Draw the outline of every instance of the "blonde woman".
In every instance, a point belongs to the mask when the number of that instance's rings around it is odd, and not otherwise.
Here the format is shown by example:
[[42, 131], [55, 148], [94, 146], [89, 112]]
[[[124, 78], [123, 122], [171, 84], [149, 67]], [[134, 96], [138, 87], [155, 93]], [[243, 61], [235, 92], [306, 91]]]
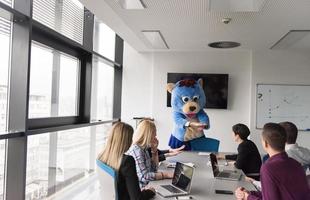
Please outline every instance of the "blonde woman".
[[[131, 155], [135, 159], [137, 174], [139, 179], [139, 183], [141, 188], [145, 187], [151, 180], [157, 180], [169, 178], [172, 178], [173, 174], [172, 172], [157, 172], [159, 160], [157, 146], [158, 148], [158, 141], [156, 137], [156, 129], [155, 125], [152, 121], [148, 120], [143, 120], [138, 126], [133, 138], [133, 143], [129, 150], [128, 149], [127, 155]], [[151, 156], [148, 150], [149, 148], [151, 148]]]
[[141, 191], [139, 185], [138, 178], [136, 172], [135, 161], [133, 157], [124, 154], [129, 148], [132, 142], [133, 129], [130, 125], [121, 122], [117, 122], [112, 128], [106, 145], [103, 151], [99, 154], [98, 159], [104, 163], [111, 167], [118, 172], [117, 188], [118, 196], [118, 200], [147, 200], [152, 198], [155, 194], [155, 190], [152, 188], [145, 188]]

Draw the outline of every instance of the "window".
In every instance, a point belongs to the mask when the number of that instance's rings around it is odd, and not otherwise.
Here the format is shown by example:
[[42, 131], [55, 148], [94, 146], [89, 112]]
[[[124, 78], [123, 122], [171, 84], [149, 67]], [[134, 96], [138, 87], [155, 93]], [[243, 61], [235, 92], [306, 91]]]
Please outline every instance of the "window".
[[26, 200], [33, 200], [42, 199], [48, 195], [48, 185], [49, 169], [53, 170], [53, 166], [49, 165], [50, 160], [49, 156], [50, 140], [50, 134], [41, 134], [43, 135], [30, 136], [28, 137], [27, 152], [27, 162], [26, 185]]
[[96, 159], [98, 155], [101, 151], [102, 151], [106, 143], [110, 129], [111, 129], [112, 125], [111, 123], [107, 123], [107, 124], [100, 125], [92, 127], [92, 133], [95, 133], [96, 135]]
[[[10, 51], [11, 29], [11, 23], [9, 20], [0, 17], [0, 45], [1, 43], [0, 50], [0, 133], [6, 131], [7, 129], [7, 122], [8, 93], [9, 78], [10, 58]], [[2, 11], [1, 9], [0, 12]]]
[[78, 59], [53, 49], [47, 47], [37, 43], [33, 42], [32, 45], [30, 78], [29, 112], [29, 118], [55, 117], [60, 116], [76, 116], [78, 112], [79, 81], [80, 63]]
[[77, 180], [84, 177], [90, 172], [90, 147], [91, 149], [90, 140], [90, 130], [88, 126], [87, 128], [73, 129], [74, 130], [64, 131], [58, 132], [57, 145], [57, 161], [56, 184], [57, 182], [56, 189], [57, 191], [73, 183]]
[[5, 4], [11, 7], [13, 6], [13, 0], [0, 0], [0, 2]]
[[95, 166], [95, 160], [99, 152], [101, 151], [106, 140], [108, 130], [111, 128], [111, 124], [104, 124], [96, 126], [69, 130], [57, 132], [31, 136], [28, 137], [27, 163], [26, 186], [26, 200], [32, 200], [43, 199], [65, 188], [91, 173], [94, 172]]
[[5, 198], [3, 197], [4, 191], [4, 179], [5, 173], [4, 175], [5, 169], [5, 142], [7, 141], [3, 140], [0, 140], [0, 200], [2, 200]]
[[114, 67], [112, 67], [105, 62], [101, 59], [97, 57], [94, 57], [93, 61], [92, 92], [91, 113], [91, 117], [93, 121], [104, 120], [109, 120], [113, 118], [113, 102], [114, 80]]
[[84, 8], [82, 4], [77, 0], [33, 0], [33, 18], [39, 22], [75, 41], [81, 44], [83, 43], [83, 34], [84, 12]]
[[115, 60], [115, 39], [116, 35], [114, 31], [106, 25], [98, 20], [99, 19], [95, 18], [94, 23], [94, 44], [93, 42], [94, 51], [95, 51], [105, 57], [113, 61]]

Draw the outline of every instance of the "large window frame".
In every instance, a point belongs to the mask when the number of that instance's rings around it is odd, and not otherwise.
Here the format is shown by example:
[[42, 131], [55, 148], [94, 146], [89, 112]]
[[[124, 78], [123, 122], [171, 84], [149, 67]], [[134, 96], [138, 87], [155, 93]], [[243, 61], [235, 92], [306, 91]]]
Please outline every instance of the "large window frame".
[[[32, 1], [25, 1], [15, 0], [13, 8], [1, 2], [0, 3], [0, 9], [7, 11], [11, 14], [13, 23], [12, 36], [10, 80], [10, 90], [8, 95], [10, 96], [10, 105], [14, 105], [9, 108], [8, 125], [8, 130], [5, 134], [0, 134], [0, 140], [6, 140], [6, 150], [5, 193], [5, 199], [12, 199], [21, 200], [25, 198], [26, 180], [27, 152], [27, 138], [31, 135], [41, 134], [85, 127], [93, 127], [97, 125], [116, 122], [120, 119], [121, 111], [122, 76], [123, 54], [123, 41], [117, 34], [115, 41], [115, 61], [109, 59], [97, 52], [93, 51], [93, 37], [94, 15], [84, 7], [83, 45], [38, 22], [32, 18]], [[79, 93], [78, 102], [78, 112], [77, 116], [41, 118], [29, 119], [28, 114], [30, 73], [31, 43], [34, 41], [78, 58], [80, 62]], [[91, 101], [93, 56], [99, 57], [109, 63], [114, 69], [113, 114], [113, 118], [109, 120], [103, 121], [91, 122]]]

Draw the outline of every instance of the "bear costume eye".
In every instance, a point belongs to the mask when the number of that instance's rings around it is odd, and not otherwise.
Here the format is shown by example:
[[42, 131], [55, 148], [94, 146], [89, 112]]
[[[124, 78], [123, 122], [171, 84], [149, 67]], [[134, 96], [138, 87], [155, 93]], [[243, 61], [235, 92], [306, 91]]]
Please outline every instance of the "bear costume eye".
[[194, 102], [198, 102], [199, 98], [199, 96], [194, 96], [193, 99]]
[[189, 97], [185, 96], [183, 98], [182, 96], [182, 100], [185, 104], [186, 103], [191, 99]]

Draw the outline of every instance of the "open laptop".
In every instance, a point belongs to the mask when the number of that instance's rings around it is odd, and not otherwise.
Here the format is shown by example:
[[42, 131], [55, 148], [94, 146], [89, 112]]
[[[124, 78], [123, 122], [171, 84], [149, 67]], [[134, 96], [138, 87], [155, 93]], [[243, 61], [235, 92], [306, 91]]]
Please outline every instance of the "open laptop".
[[194, 170], [195, 169], [191, 166], [187, 165], [183, 163], [177, 162], [176, 165], [174, 172], [174, 175], [172, 180], [172, 184], [162, 185], [159, 186], [156, 191], [158, 194], [164, 197], [171, 197], [184, 195], [188, 195], [190, 191], [191, 187]]
[[226, 170], [220, 171], [219, 168], [216, 155], [212, 153], [210, 155], [210, 159], [212, 167], [214, 177], [218, 179], [231, 180], [236, 181], [240, 180], [241, 176], [241, 172], [238, 170], [235, 171], [231, 170]]

